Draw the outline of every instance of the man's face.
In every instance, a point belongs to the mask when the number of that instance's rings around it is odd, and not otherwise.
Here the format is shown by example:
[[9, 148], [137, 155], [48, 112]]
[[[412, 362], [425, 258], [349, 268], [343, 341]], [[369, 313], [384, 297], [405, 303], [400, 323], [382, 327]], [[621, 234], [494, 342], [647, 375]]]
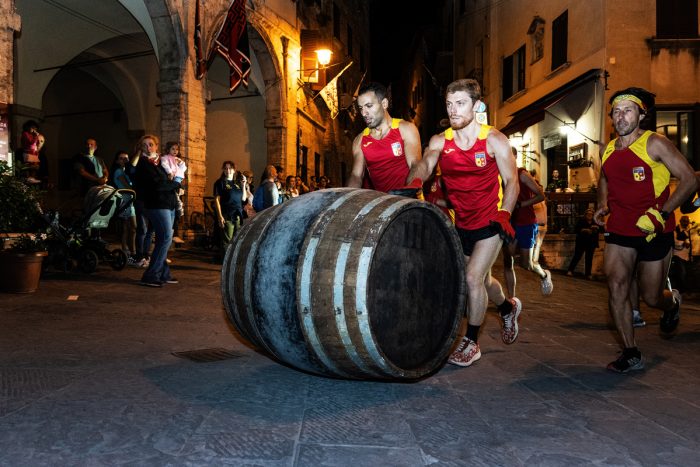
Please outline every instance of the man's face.
[[680, 220], [680, 224], [683, 229], [687, 229], [690, 223], [689, 218], [685, 216], [682, 216]]
[[640, 112], [639, 106], [633, 102], [628, 100], [622, 100], [613, 107], [611, 114], [615, 129], [619, 136], [625, 136], [631, 133], [638, 128], [640, 120], [643, 118]]
[[87, 149], [89, 154], [92, 155], [93, 155], [97, 148], [97, 144], [95, 140], [93, 139], [88, 139], [86, 143]]
[[380, 101], [375, 93], [373, 91], [367, 92], [359, 96], [357, 100], [360, 112], [368, 128], [372, 129], [378, 127], [381, 123], [384, 117], [385, 111], [388, 106], [388, 102], [386, 98]]
[[553, 179], [557, 179], [559, 178], [559, 174], [558, 169], [557, 171], [556, 169], [552, 171], [552, 177]]
[[470, 124], [474, 119], [473, 100], [466, 91], [457, 91], [446, 96], [446, 108], [451, 127], [455, 130], [458, 130], [463, 128]]

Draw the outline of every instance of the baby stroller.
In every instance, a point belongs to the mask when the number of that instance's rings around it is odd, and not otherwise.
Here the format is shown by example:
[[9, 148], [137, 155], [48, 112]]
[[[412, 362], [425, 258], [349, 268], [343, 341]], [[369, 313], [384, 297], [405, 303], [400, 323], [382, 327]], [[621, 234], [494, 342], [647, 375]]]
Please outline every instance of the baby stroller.
[[[71, 227], [65, 227], [59, 223], [59, 217], [58, 212], [45, 214], [45, 218], [50, 225], [49, 252], [47, 263], [62, 271], [71, 271], [77, 266], [81, 271], [88, 274], [95, 271], [100, 261], [108, 263], [115, 270], [122, 270], [127, 262], [127, 254], [120, 248], [112, 250], [108, 249], [108, 243], [100, 238], [100, 230], [108, 227], [110, 219], [125, 210], [132, 204], [135, 194], [133, 190], [125, 189], [117, 189], [107, 185], [91, 187], [84, 200], [84, 213]], [[126, 192], [133, 195], [124, 200]]]

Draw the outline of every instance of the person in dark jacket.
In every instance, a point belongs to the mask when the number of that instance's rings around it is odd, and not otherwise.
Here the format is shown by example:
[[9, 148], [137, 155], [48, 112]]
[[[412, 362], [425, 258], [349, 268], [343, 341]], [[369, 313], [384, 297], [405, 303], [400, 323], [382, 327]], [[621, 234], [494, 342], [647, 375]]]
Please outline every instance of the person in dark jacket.
[[583, 217], [578, 222], [575, 228], [576, 236], [575, 247], [575, 251], [567, 271], [567, 275], [572, 276], [581, 257], [585, 255], [585, 275], [588, 280], [592, 279], [592, 263], [595, 250], [599, 245], [598, 238], [600, 228], [593, 219], [594, 209], [587, 209]]
[[132, 161], [136, 168], [135, 175], [138, 196], [143, 202], [145, 214], [155, 233], [155, 244], [149, 265], [142, 277], [140, 284], [145, 286], [160, 287], [166, 283], [179, 283], [171, 274], [167, 261], [167, 254], [172, 242], [175, 213], [178, 204], [177, 199], [177, 192], [181, 185], [172, 178], [160, 164], [160, 156], [158, 152], [158, 138], [152, 135], [145, 135], [140, 139], [139, 146], [140, 150]]

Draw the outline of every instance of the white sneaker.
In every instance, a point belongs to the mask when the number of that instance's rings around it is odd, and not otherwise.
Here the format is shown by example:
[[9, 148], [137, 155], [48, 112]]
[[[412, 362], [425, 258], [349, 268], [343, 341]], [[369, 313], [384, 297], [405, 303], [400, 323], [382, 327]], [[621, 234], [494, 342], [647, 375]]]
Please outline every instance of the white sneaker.
[[138, 267], [138, 262], [132, 256], [128, 256], [127, 259], [127, 265], [133, 267]]
[[541, 291], [544, 296], [551, 294], [553, 290], [553, 283], [551, 277], [551, 273], [549, 270], [545, 270], [545, 277], [541, 279]]
[[461, 343], [448, 359], [448, 363], [463, 367], [468, 367], [481, 358], [481, 352], [478, 343], [475, 342], [463, 336]]
[[172, 242], [176, 244], [184, 244], [185, 242], [183, 239], [178, 236], [174, 236], [172, 239]]
[[141, 259], [141, 260], [137, 262], [136, 266], [142, 268], [148, 268], [150, 264], [150, 262], [148, 259], [144, 258]]
[[505, 344], [512, 344], [517, 339], [519, 331], [518, 320], [520, 314], [522, 310], [522, 303], [516, 296], [511, 299], [509, 299], [513, 305], [512, 311], [506, 315], [502, 317], [503, 322], [502, 335], [502, 339]]

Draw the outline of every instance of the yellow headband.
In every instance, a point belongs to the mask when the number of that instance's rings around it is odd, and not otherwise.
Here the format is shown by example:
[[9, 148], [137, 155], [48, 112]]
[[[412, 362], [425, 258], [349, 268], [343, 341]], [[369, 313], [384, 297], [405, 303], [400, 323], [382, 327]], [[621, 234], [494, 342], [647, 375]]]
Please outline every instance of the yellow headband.
[[613, 107], [623, 100], [628, 100], [633, 102], [639, 106], [642, 110], [646, 110], [646, 107], [642, 101], [637, 96], [630, 94], [622, 94], [615, 97], [612, 103]]

